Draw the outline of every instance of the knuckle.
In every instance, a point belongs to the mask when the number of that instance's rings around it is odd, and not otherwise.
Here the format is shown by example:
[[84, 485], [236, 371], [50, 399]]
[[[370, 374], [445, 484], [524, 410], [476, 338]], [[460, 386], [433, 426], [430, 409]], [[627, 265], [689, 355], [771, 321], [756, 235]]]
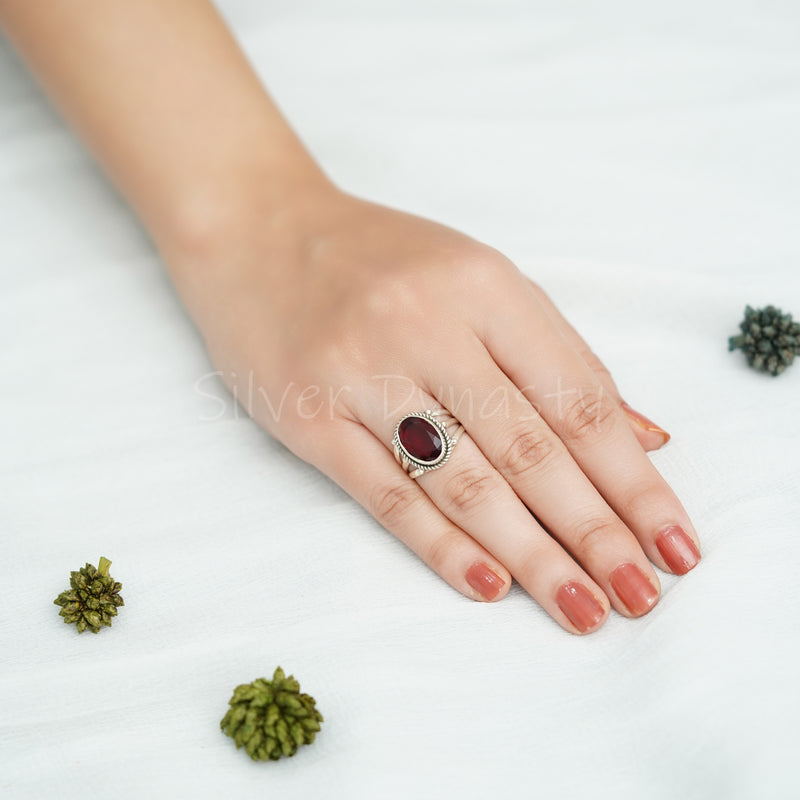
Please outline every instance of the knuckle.
[[602, 382], [612, 383], [613, 379], [609, 371], [601, 362], [597, 361], [596, 363], [590, 363], [589, 365], [599, 380]]
[[446, 495], [454, 509], [462, 513], [468, 513], [480, 506], [492, 495], [495, 483], [491, 474], [480, 468], [468, 468], [456, 473], [448, 479], [445, 489]]
[[436, 537], [430, 544], [424, 557], [426, 563], [439, 575], [446, 575], [450, 570], [450, 566], [454, 560], [454, 555], [461, 544], [463, 540], [463, 535], [457, 529], [451, 529]]
[[624, 515], [636, 518], [651, 516], [665, 505], [665, 494], [662, 487], [650, 483], [632, 488], [629, 492], [624, 494], [619, 504], [620, 509]]
[[515, 436], [500, 457], [499, 465], [501, 472], [511, 478], [518, 477], [532, 470], [540, 469], [552, 459], [556, 449], [554, 440], [545, 434], [532, 431], [525, 431]]
[[498, 271], [498, 264], [496, 260], [481, 253], [475, 255], [471, 258], [464, 259], [461, 263], [459, 278], [473, 284], [480, 286], [486, 285], [496, 279]]
[[578, 398], [567, 404], [564, 412], [563, 429], [565, 437], [573, 440], [586, 438], [608, 430], [613, 424], [617, 408], [609, 394], [603, 391], [602, 386], [589, 390], [583, 389], [578, 392]]
[[600, 379], [611, 379], [611, 374], [597, 355], [590, 349], [586, 348], [580, 352], [580, 354], [586, 363]]
[[458, 285], [471, 293], [477, 290], [484, 292], [494, 292], [500, 281], [505, 285], [508, 279], [518, 272], [516, 268], [508, 258], [495, 249], [483, 244], [473, 243], [467, 250], [454, 253], [451, 259], [450, 269], [451, 277], [457, 278]]
[[378, 522], [388, 529], [395, 527], [409, 512], [414, 506], [418, 499], [418, 488], [414, 483], [408, 482], [398, 484], [386, 485], [382, 484], [373, 489], [370, 497], [369, 510]]
[[407, 315], [414, 315], [418, 312], [420, 305], [420, 288], [413, 282], [413, 276], [389, 274], [381, 274], [367, 286], [363, 300], [363, 305], [367, 317], [371, 320], [385, 319], [394, 315], [402, 316]]
[[616, 520], [605, 518], [591, 517], [579, 523], [575, 529], [573, 542], [570, 549], [576, 557], [580, 560], [602, 547], [607, 547], [610, 539], [618, 534], [619, 524]]

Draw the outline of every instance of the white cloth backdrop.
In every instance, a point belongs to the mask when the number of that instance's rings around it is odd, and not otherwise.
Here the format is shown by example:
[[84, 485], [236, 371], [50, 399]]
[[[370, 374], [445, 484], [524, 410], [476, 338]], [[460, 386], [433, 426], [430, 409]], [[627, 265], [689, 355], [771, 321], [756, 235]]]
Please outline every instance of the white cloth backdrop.
[[[0, 795], [11, 798], [154, 797], [401, 798], [798, 798], [800, 480], [798, 476], [800, 365], [776, 380], [753, 372], [725, 348], [746, 304], [776, 303], [800, 316], [800, 6], [793, 0], [762, 2], [583, 3], [558, 0], [277, 0], [224, 0], [223, 10], [276, 99], [333, 178], [355, 193], [444, 221], [500, 248], [543, 285], [610, 366], [630, 403], [670, 429], [674, 440], [652, 459], [682, 497], [703, 539], [704, 561], [687, 577], [662, 576], [663, 598], [653, 614], [634, 622], [614, 614], [600, 633], [582, 639], [563, 632], [517, 587], [498, 605], [475, 604], [451, 590], [332, 483], [268, 438], [230, 404], [213, 378], [200, 339], [185, 316], [147, 237], [4, 43], [0, 47], [0, 715]], [[270, 673], [278, 663], [298, 677], [326, 716], [318, 741], [291, 760], [253, 764], [218, 729], [233, 686]], [[52, 602], [73, 568], [110, 557], [127, 603], [112, 629], [80, 636], [62, 623]]]

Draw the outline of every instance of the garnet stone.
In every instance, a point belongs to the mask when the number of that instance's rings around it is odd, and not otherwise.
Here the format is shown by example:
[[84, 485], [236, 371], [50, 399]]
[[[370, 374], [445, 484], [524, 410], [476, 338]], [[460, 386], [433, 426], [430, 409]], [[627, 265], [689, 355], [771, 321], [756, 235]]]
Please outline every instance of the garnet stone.
[[431, 422], [423, 418], [415, 416], [409, 416], [402, 420], [398, 427], [398, 438], [401, 445], [414, 460], [426, 464], [433, 464], [441, 458], [443, 451], [443, 444], [441, 434]]

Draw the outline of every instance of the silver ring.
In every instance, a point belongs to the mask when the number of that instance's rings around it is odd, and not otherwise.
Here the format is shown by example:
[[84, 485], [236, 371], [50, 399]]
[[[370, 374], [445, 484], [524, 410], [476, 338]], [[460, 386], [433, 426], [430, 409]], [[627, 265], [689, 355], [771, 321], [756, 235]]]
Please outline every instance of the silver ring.
[[397, 422], [392, 442], [396, 459], [414, 480], [426, 472], [440, 468], [447, 462], [464, 428], [458, 420], [443, 409], [408, 413]]

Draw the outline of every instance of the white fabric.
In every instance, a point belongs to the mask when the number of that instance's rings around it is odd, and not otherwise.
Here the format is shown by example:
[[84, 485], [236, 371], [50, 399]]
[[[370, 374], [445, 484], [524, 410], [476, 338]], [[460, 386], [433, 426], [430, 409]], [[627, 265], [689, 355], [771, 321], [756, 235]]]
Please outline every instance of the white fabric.
[[[684, 500], [702, 536], [704, 560], [688, 577], [662, 576], [663, 599], [650, 616], [634, 622], [613, 614], [602, 631], [584, 639], [563, 632], [517, 587], [499, 605], [474, 604], [449, 588], [334, 485], [235, 413], [204, 394], [226, 398], [183, 311], [146, 236], [4, 43], [0, 48], [0, 587], [0, 795], [11, 798], [154, 797], [401, 798], [795, 798], [800, 796], [798, 658], [800, 491], [798, 472], [800, 365], [776, 380], [754, 373], [725, 348], [746, 304], [776, 303], [800, 317], [800, 5], [786, 0], [579, 3], [560, 0], [404, 0], [399, 2], [226, 0], [221, 7], [272, 93], [333, 179], [358, 194], [443, 221], [495, 245], [544, 286], [611, 368], [629, 403], [671, 430], [673, 441], [652, 459]], [[270, 673], [278, 663], [298, 677], [326, 716], [318, 741], [291, 760], [253, 764], [217, 728], [233, 686]], [[108, 555], [127, 601], [112, 629], [80, 636], [63, 624], [51, 599], [63, 589], [70, 569]]]

